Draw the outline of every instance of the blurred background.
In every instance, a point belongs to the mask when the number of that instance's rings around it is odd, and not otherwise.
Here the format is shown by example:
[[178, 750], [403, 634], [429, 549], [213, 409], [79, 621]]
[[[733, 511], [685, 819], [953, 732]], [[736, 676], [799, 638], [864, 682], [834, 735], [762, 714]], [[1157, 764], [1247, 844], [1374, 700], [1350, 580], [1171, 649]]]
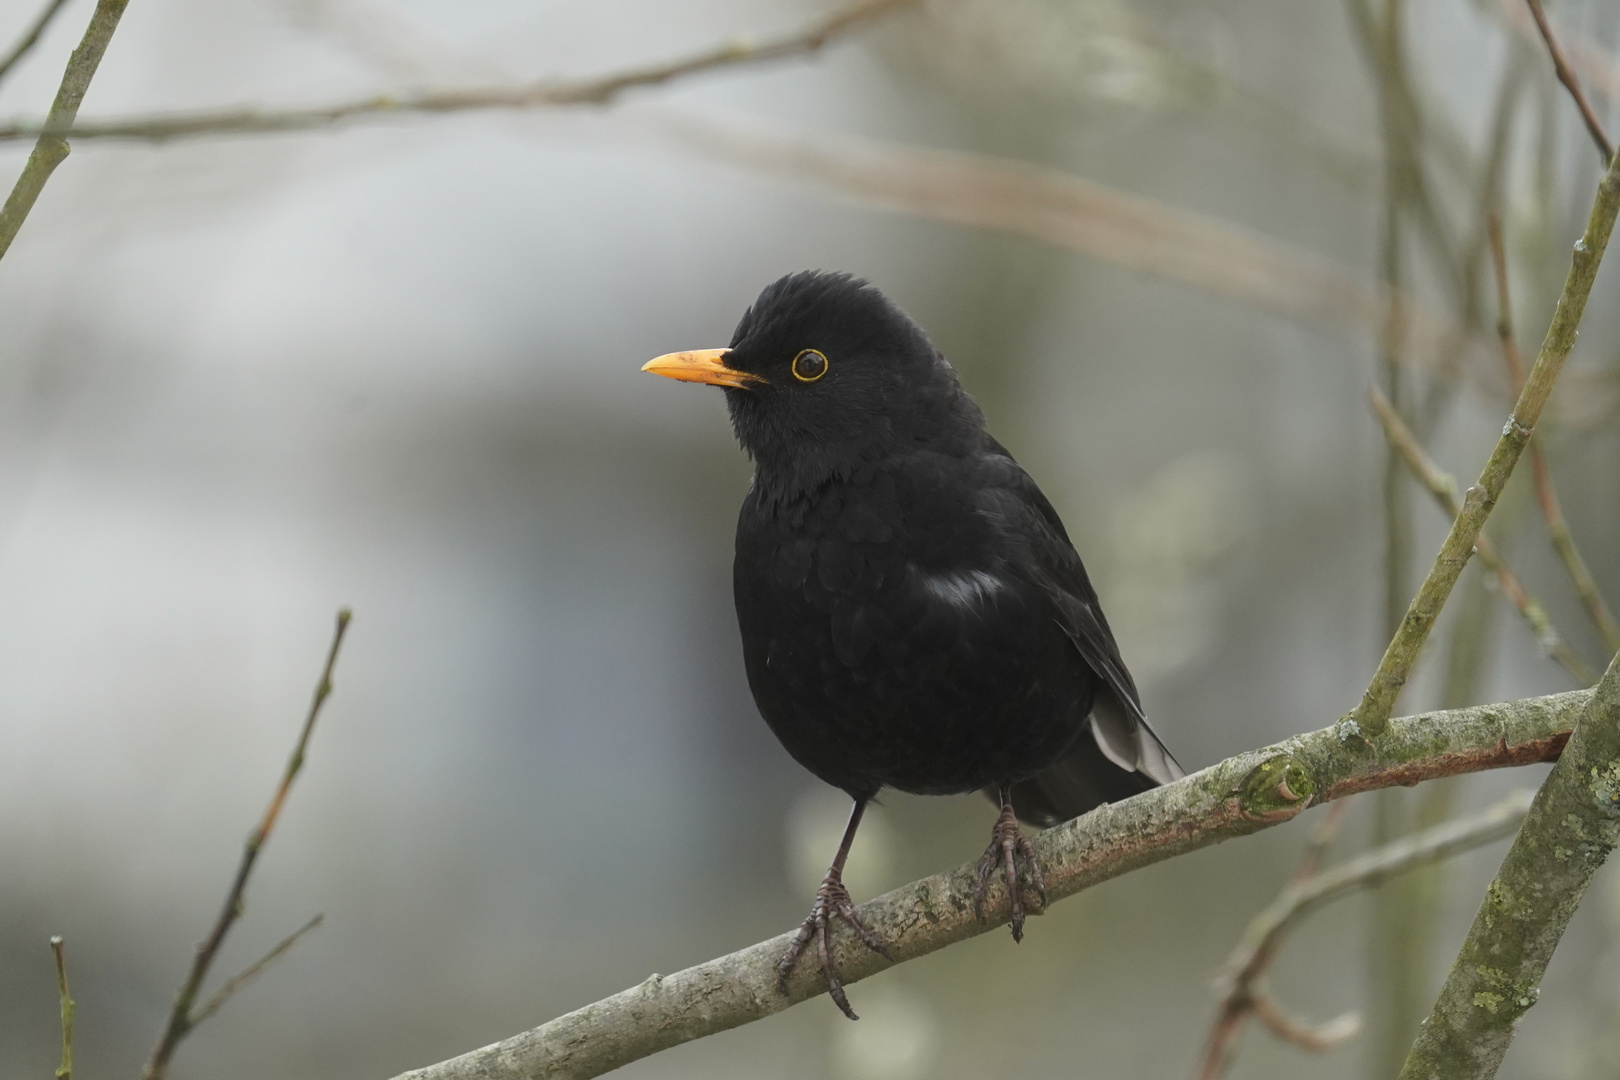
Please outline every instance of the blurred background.
[[[292, 745], [340, 604], [357, 613], [310, 756], [217, 971], [228, 976], [318, 911], [327, 922], [180, 1048], [173, 1077], [384, 1077], [491, 1042], [610, 993], [785, 931], [802, 918], [847, 808], [778, 748], [749, 700], [730, 603], [730, 540], [749, 465], [731, 440], [720, 393], [638, 374], [643, 360], [673, 349], [722, 345], [756, 291], [782, 273], [816, 266], [868, 276], [930, 330], [1007, 444], [1050, 494], [1085, 557], [1158, 729], [1190, 768], [1332, 721], [1354, 704], [1384, 647], [1392, 594], [1405, 605], [1447, 521], [1398, 471], [1388, 497], [1384, 442], [1366, 395], [1395, 375], [1406, 411], [1442, 465], [1473, 478], [1508, 407], [1483, 220], [1502, 210], [1522, 346], [1539, 342], [1598, 178], [1598, 158], [1520, 7], [1488, 1], [928, 0], [806, 56], [700, 74], [596, 107], [387, 119], [288, 135], [75, 144], [0, 269], [0, 1074], [47, 1076], [59, 1048], [49, 935], [67, 937], [82, 1076], [136, 1076]], [[1082, 894], [1033, 923], [1022, 947], [993, 932], [853, 987], [857, 1026], [824, 999], [629, 1066], [626, 1077], [1177, 1077], [1191, 1075], [1214, 1010], [1210, 982], [1245, 925], [1285, 881], [1316, 810], [1300, 823], [1159, 865]], [[806, 1], [141, 0], [128, 9], [81, 119], [232, 105], [305, 106], [359, 95], [605, 73], [801, 27], [833, 9]], [[1290, 1009], [1314, 1019], [1360, 1010], [1370, 1029], [1320, 1058], [1251, 1030], [1230, 1075], [1384, 1076], [1432, 999], [1504, 845], [1315, 916], [1285, 947], [1272, 983]], [[1604, 270], [1543, 434], [1571, 527], [1604, 593], [1620, 600], [1620, 270]], [[1611, 865], [1580, 910], [1502, 1074], [1516, 1078], [1620, 1077], [1620, 876]], [[1550, 693], [1578, 686], [1472, 567], [1400, 711]], [[863, 829], [848, 878], [857, 900], [978, 855], [993, 811], [983, 799], [889, 796]], [[1549, 546], [1530, 486], [1518, 476], [1491, 528], [1572, 649], [1600, 669], [1607, 653]], [[1541, 780], [1539, 767], [1358, 801], [1334, 857]], [[1613, 0], [1559, 0], [1548, 7], [1612, 131], [1620, 8]], [[42, 117], [93, 5], [72, 0], [0, 91], [0, 114]], [[1390, 344], [1374, 303], [1383, 280], [1416, 298], [1407, 338]], [[0, 42], [22, 32], [38, 4], [2, 0]], [[20, 170], [28, 144], [0, 144], [0, 170]]]

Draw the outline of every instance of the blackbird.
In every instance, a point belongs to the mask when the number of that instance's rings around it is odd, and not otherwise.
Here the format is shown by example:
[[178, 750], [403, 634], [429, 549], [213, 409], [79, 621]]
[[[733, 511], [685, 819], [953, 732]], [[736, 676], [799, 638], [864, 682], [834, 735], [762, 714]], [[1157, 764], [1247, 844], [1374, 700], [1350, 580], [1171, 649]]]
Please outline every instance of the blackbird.
[[1042, 869], [1017, 820], [1048, 826], [1184, 775], [1149, 725], [1093, 588], [1056, 512], [1032, 479], [986, 430], [984, 416], [924, 331], [874, 287], [851, 275], [807, 270], [768, 285], [738, 323], [729, 348], [667, 353], [642, 368], [673, 379], [723, 386], [734, 434], [755, 465], [736, 531], [733, 582], [748, 682], [761, 715], [793, 758], [854, 800], [844, 835], [807, 918], [778, 966], [781, 987], [813, 940], [827, 989], [844, 1014], [855, 1019], [828, 950], [829, 924], [840, 918], [872, 949], [887, 956], [887, 947], [861, 920], [840, 877], [863, 811], [882, 788], [935, 795], [984, 790], [1001, 809], [978, 869], [974, 903], [981, 919], [988, 878], [999, 867], [1010, 895], [1012, 935], [1022, 940], [1026, 886], [1045, 905]]

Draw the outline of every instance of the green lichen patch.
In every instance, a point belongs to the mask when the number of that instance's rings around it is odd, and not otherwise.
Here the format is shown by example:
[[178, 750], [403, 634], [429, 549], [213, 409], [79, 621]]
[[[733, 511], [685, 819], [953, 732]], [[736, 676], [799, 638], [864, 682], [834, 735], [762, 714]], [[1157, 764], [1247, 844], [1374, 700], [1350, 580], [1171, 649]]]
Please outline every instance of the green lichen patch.
[[1255, 767], [1245, 779], [1240, 790], [1241, 804], [1244, 814], [1252, 820], [1269, 821], [1292, 816], [1310, 803], [1317, 790], [1316, 784], [1300, 762], [1288, 754], [1268, 759]]

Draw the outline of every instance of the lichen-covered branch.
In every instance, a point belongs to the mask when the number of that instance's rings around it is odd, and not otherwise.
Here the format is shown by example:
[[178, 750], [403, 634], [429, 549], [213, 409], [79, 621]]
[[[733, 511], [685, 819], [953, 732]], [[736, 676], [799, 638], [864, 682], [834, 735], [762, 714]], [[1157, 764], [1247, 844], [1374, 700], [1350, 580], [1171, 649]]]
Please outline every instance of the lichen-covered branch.
[[[606, 104], [630, 89], [653, 86], [712, 69], [764, 62], [812, 52], [876, 17], [913, 4], [918, 0], [865, 0], [835, 12], [791, 34], [757, 43], [737, 38], [684, 58], [606, 75], [573, 80], [545, 79], [514, 85], [499, 85], [396, 95], [372, 95], [320, 106], [286, 109], [224, 109], [92, 121], [72, 128], [75, 137], [163, 142], [182, 138], [236, 134], [263, 134], [311, 130], [362, 119], [380, 120], [410, 115]], [[46, 121], [0, 124], [0, 142], [58, 134], [71, 125], [71, 116], [64, 124], [53, 111]]]
[[1438, 615], [1474, 549], [1481, 530], [1531, 436], [1555, 382], [1571, 349], [1620, 205], [1620, 159], [1612, 160], [1600, 183], [1586, 229], [1574, 247], [1571, 267], [1544, 342], [1499, 440], [1475, 485], [1468, 492], [1436, 559], [1355, 710], [1340, 723], [1347, 733], [1375, 739], [1384, 735], [1397, 698]]
[[1297, 875], [1270, 905], [1253, 918], [1218, 981], [1224, 995], [1199, 1074], [1200, 1080], [1215, 1080], [1225, 1072], [1235, 1038], [1250, 1013], [1259, 1017], [1278, 1037], [1320, 1052], [1356, 1034], [1360, 1020], [1352, 1013], [1323, 1025], [1307, 1025], [1284, 1014], [1270, 997], [1264, 985], [1266, 973], [1285, 935], [1315, 910], [1357, 890], [1378, 885], [1390, 877], [1511, 835], [1529, 808], [1532, 793], [1522, 790], [1474, 816], [1432, 827], [1391, 842], [1323, 872]]
[[[1481, 532], [1475, 543], [1475, 552], [1484, 564], [1496, 577], [1503, 592], [1535, 634], [1541, 647], [1583, 685], [1592, 685], [1598, 675], [1565, 641], [1554, 626], [1544, 604], [1531, 594], [1485, 534]], [[1462, 510], [1455, 479], [1433, 461], [1387, 399], [1375, 388], [1369, 395], [1389, 442], [1413, 474], [1433, 496], [1443, 510], [1455, 517]]]
[[0, 211], [0, 259], [4, 256], [55, 168], [68, 156], [69, 148], [66, 136], [72, 127], [80, 105], [129, 0], [99, 0], [79, 47], [73, 52], [45, 124], [17, 182]]
[[[1290, 820], [1307, 807], [1363, 791], [1500, 767], [1555, 759], [1591, 692], [1575, 691], [1516, 702], [1431, 713], [1392, 721], [1378, 742], [1342, 737], [1337, 725], [1238, 755], [1172, 784], [1096, 810], [1035, 838], [1052, 902], [1141, 867]], [[793, 935], [786, 934], [668, 976], [653, 975], [637, 986], [488, 1047], [400, 1076], [399, 1080], [582, 1080], [679, 1044], [763, 1018], [824, 992], [813, 964], [791, 978], [785, 996], [776, 987], [776, 963]], [[904, 962], [998, 927], [1005, 919], [1008, 898], [1000, 884], [992, 884], [984, 923], [973, 917], [974, 864], [966, 864], [863, 903], [860, 917], [889, 944], [896, 962]], [[891, 966], [842, 930], [834, 936], [833, 956], [847, 984]]]
[[1595, 872], [1620, 840], [1620, 659], [1617, 655], [1585, 703], [1563, 755], [1543, 785], [1487, 893], [1450, 974], [1400, 1074], [1402, 1080], [1489, 1080], [1500, 1066], [1523, 1014], [1536, 1002], [1544, 970]]

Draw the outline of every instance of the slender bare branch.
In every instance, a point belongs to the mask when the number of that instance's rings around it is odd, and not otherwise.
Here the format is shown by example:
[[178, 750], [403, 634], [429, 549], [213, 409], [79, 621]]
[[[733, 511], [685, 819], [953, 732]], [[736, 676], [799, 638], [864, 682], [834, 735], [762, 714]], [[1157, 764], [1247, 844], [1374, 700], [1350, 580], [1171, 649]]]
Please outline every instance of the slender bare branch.
[[[1040, 834], [1035, 842], [1052, 902], [1164, 859], [1291, 820], [1305, 807], [1363, 791], [1557, 757], [1568, 726], [1590, 697], [1586, 691], [1392, 720], [1378, 744], [1342, 736], [1337, 725], [1229, 759], [1174, 783], [1104, 807]], [[776, 963], [793, 934], [786, 934], [672, 975], [653, 975], [635, 987], [481, 1050], [403, 1075], [399, 1080], [582, 1080], [684, 1042], [764, 1018], [825, 991], [813, 965], [793, 975], [785, 995], [777, 990]], [[970, 863], [908, 885], [860, 906], [860, 918], [887, 942], [900, 963], [999, 927], [1007, 908], [1006, 891], [997, 883], [987, 898], [985, 923], [974, 917], [975, 864]], [[847, 984], [892, 966], [842, 929], [833, 937], [832, 955]]]
[[72, 54], [50, 111], [22, 172], [0, 211], [0, 258], [3, 258], [54, 170], [69, 154], [69, 145], [65, 136], [72, 127], [80, 105], [129, 0], [97, 0], [97, 5], [80, 44]]
[[686, 76], [721, 68], [761, 63], [814, 52], [876, 18], [918, 2], [914, 0], [864, 0], [822, 18], [793, 33], [758, 43], [736, 39], [679, 59], [583, 79], [544, 79], [516, 85], [507, 84], [396, 95], [374, 95], [318, 106], [284, 109], [235, 108], [107, 119], [79, 124], [61, 123], [54, 114], [45, 121], [0, 125], [0, 142], [59, 133], [72, 125], [74, 137], [164, 142], [189, 137], [307, 131], [345, 122], [392, 120], [403, 116], [586, 105], [606, 105], [628, 90], [658, 85]]
[[[1610, 654], [1620, 652], [1620, 630], [1574, 540], [1563, 513], [1540, 436], [1531, 440], [1532, 474], [1539, 504], [1547, 524], [1550, 539], [1593, 623], [1599, 631]], [[1522, 361], [1514, 333], [1505, 249], [1499, 217], [1493, 213], [1489, 219], [1491, 254], [1496, 279], [1499, 310], [1498, 327], [1504, 359], [1514, 391], [1523, 383]]]
[[1603, 128], [1581, 86], [1568, 64], [1549, 23], [1539, 0], [1526, 0], [1536, 24], [1551, 56], [1559, 80], [1568, 89], [1580, 112], [1584, 123], [1601, 153], [1606, 167], [1614, 157], [1614, 147]]
[[1396, 700], [1441, 609], [1473, 551], [1476, 540], [1531, 435], [1576, 337], [1577, 330], [1620, 206], [1620, 160], [1612, 160], [1600, 183], [1584, 234], [1574, 247], [1571, 268], [1541, 349], [1497, 443], [1476, 484], [1470, 488], [1437, 557], [1355, 710], [1339, 722], [1346, 734], [1374, 738], [1383, 735]]
[[1320, 907], [1354, 891], [1374, 886], [1409, 869], [1439, 860], [1510, 835], [1529, 808], [1531, 793], [1523, 791], [1474, 816], [1434, 827], [1390, 842], [1330, 870], [1295, 878], [1268, 907], [1252, 920], [1217, 981], [1223, 996], [1200, 1071], [1200, 1080], [1214, 1080], [1225, 1073], [1231, 1047], [1249, 1014], [1257, 1015], [1279, 1037], [1314, 1050], [1323, 1050], [1354, 1035], [1360, 1023], [1352, 1013], [1320, 1026], [1306, 1024], [1289, 1017], [1278, 1007], [1264, 985], [1264, 978], [1286, 934]]
[[322, 924], [325, 915], [318, 914], [305, 924], [271, 948], [265, 954], [227, 982], [196, 1010], [191, 1019], [193, 1027], [205, 1021], [220, 1009], [232, 995], [258, 976], [272, 962], [291, 949], [307, 934]]
[[1492, 883], [1446, 981], [1400, 1073], [1401, 1080], [1488, 1080], [1496, 1074], [1524, 1014], [1536, 1003], [1545, 968], [1593, 876], [1620, 839], [1620, 658], [1618, 654], [1586, 701], [1567, 746], [1538, 793]]
[[[181, 1041], [227, 997], [233, 988], [229, 984], [198, 1012], [192, 1007], [227, 934], [243, 911], [244, 892], [260, 852], [271, 835], [291, 787], [303, 765], [308, 744], [320, 711], [333, 690], [332, 672], [352, 614], [345, 608], [338, 613], [333, 638], [316, 688], [297, 741], [268, 807], [245, 843], [242, 857], [224, 904], [207, 938], [197, 947], [190, 970], [179, 991], [158, 1044], [143, 1072], [143, 1080], [162, 1080], [172, 1056]], [[261, 967], [296, 941], [300, 931], [254, 967]], [[257, 971], [252, 967], [237, 980], [249, 979]]]
[[45, 5], [25, 30], [14, 45], [0, 60], [0, 80], [4, 79], [11, 69], [27, 55], [37, 43], [50, 23], [68, 0], [47, 0]]
[[[1572, 650], [1553, 625], [1544, 605], [1528, 591], [1486, 535], [1482, 531], [1475, 541], [1474, 549], [1484, 565], [1495, 575], [1503, 592], [1536, 635], [1541, 647], [1583, 685], [1592, 685], [1599, 675]], [[1442, 510], [1455, 517], [1462, 512], [1456, 480], [1433, 461], [1381, 392], [1374, 388], [1369, 395], [1383, 427], [1388, 443], [1401, 457], [1411, 472], [1431, 493]]]
[[61, 1054], [60, 1065], [55, 1071], [56, 1080], [71, 1080], [73, 1069], [73, 1029], [75, 1005], [70, 993], [65, 956], [65, 943], [61, 936], [53, 936], [50, 941], [55, 963], [59, 994], [59, 1004], [61, 1031]]

